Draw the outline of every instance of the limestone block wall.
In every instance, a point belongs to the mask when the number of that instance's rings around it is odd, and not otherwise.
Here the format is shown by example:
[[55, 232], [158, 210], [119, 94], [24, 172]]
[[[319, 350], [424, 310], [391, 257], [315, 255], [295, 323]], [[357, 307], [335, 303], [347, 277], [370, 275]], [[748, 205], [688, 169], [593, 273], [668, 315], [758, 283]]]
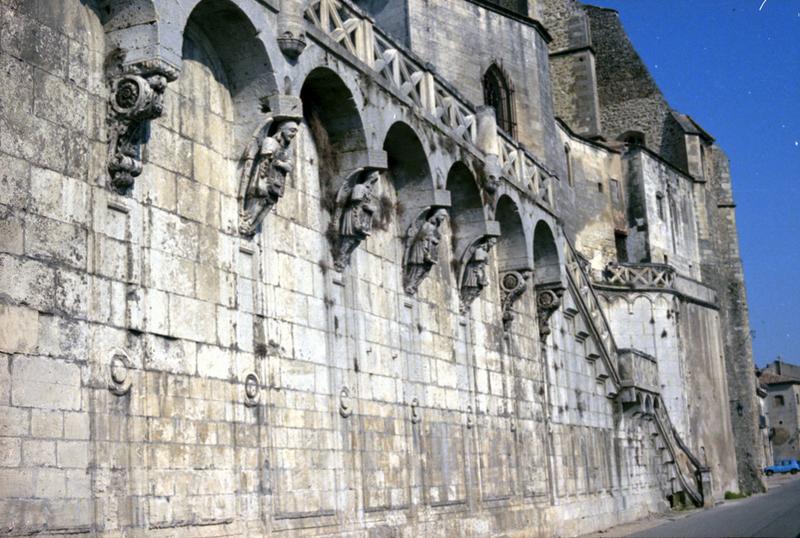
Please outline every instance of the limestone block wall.
[[[126, 156], [143, 164], [128, 192], [113, 189], [108, 164], [115, 154], [109, 71], [120, 57], [108, 54], [105, 30], [122, 31], [118, 12], [81, 0], [41, 2], [0, 2], [0, 60], [9, 83], [0, 84], [0, 474], [0, 533], [10, 535], [93, 533], [99, 536], [290, 536], [333, 535], [486, 536], [588, 532], [665, 508], [668, 479], [650, 419], [625, 411], [616, 400], [591, 330], [569, 289], [548, 321], [536, 305], [536, 286], [562, 284], [565, 233], [554, 213], [506, 183], [491, 197], [482, 186], [480, 155], [430, 126], [418, 112], [319, 35], [308, 34], [308, 47], [296, 62], [285, 59], [277, 45], [278, 14], [274, 6], [248, 0], [171, 3], [146, 28], [157, 25], [172, 66], [126, 66], [161, 70], [164, 110], [146, 124], [145, 135]], [[283, 192], [252, 237], [240, 232], [243, 158], [256, 128], [269, 121], [261, 100], [278, 93], [290, 104], [298, 127]], [[379, 170], [371, 231], [337, 272], [335, 247], [341, 239], [348, 182], [363, 168]], [[440, 228], [439, 259], [414, 296], [404, 292], [408, 229], [436, 200], [450, 215]], [[464, 311], [461, 273], [476, 241], [495, 236], [480, 293]], [[531, 272], [529, 286], [510, 307], [500, 284], [509, 271]], [[541, 103], [544, 145], [560, 147], [559, 137], [546, 134], [554, 118]], [[587, 148], [587, 177], [607, 177], [598, 157]], [[609, 252], [592, 230], [584, 234], [587, 249]], [[138, 34], [130, 54], [143, 55], [151, 44]], [[545, 48], [537, 41], [532, 49], [546, 72]], [[525, 86], [547, 95], [545, 76]], [[127, 16], [148, 16], [145, 2]], [[277, 105], [272, 122], [287, 112]]]
[[619, 154], [612, 150], [571, 134], [562, 128], [558, 130], [562, 141], [562, 151], [570, 161], [570, 172], [560, 184], [561, 206], [571, 213], [571, 217], [565, 225], [568, 234], [573, 237], [576, 248], [589, 259], [593, 271], [602, 271], [607, 263], [618, 260], [615, 239], [615, 230], [621, 223], [622, 212], [627, 198], [624, 172]]
[[718, 311], [667, 293], [635, 292], [603, 293], [606, 314], [613, 328], [617, 345], [641, 350], [655, 358], [657, 363], [659, 388], [673, 424], [694, 454], [712, 469], [714, 493], [720, 495], [736, 486], [735, 444], [731, 428], [725, 421], [727, 410], [727, 386], [725, 382], [724, 359], [720, 345], [721, 331]]
[[[700, 279], [700, 255], [693, 192], [694, 187], [691, 179], [643, 149], [639, 149], [628, 153], [624, 158], [628, 188], [636, 205], [631, 215], [632, 229], [628, 241], [628, 252], [632, 262], [646, 261], [671, 264], [679, 272], [691, 278]], [[640, 233], [646, 234], [646, 238], [637, 238]]]

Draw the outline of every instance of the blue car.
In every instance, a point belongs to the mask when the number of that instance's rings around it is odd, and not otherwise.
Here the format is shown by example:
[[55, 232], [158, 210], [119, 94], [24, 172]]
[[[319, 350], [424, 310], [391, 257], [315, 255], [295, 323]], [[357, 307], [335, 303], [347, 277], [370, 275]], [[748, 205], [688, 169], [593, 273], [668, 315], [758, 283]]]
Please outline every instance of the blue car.
[[800, 464], [796, 459], [792, 459], [780, 461], [773, 465], [765, 468], [764, 471], [767, 476], [770, 476], [775, 473], [787, 473], [795, 474], [800, 472]]

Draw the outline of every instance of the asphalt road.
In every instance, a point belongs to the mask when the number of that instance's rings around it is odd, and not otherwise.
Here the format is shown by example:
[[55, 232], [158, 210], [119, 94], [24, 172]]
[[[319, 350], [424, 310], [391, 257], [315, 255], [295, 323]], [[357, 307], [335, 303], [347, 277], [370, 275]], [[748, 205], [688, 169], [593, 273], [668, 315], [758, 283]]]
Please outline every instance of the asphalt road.
[[715, 508], [704, 510], [677, 520], [668, 522], [646, 530], [638, 531], [628, 536], [645, 537], [709, 537], [789, 537], [794, 538], [800, 536], [800, 478], [787, 477], [773, 477], [768, 493], [724, 504]]

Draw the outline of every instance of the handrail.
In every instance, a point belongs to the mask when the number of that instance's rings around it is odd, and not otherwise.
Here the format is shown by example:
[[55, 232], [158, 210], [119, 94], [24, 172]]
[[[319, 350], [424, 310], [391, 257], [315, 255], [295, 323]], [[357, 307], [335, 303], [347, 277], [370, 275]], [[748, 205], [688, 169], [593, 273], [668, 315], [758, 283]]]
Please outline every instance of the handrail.
[[[347, 0], [312, 0], [304, 15], [313, 25], [346, 50], [367, 65], [376, 75], [457, 140], [470, 145], [476, 149], [477, 135], [476, 107], [462, 96], [426, 64], [393, 40], [390, 36], [373, 26], [372, 20]], [[499, 156], [505, 177], [519, 188], [531, 191], [539, 203], [550, 209], [554, 207], [554, 180], [558, 178], [516, 140], [503, 131], [498, 131], [500, 141]]]
[[684, 476], [684, 470], [681, 466], [677, 451], [672, 442], [674, 440], [675, 442], [694, 468], [694, 478], [696, 482], [700, 482], [699, 474], [703, 471], [707, 470], [687, 447], [683, 441], [672, 423], [664, 406], [663, 398], [659, 395], [658, 398], [659, 405], [653, 415], [660, 432], [671, 455], [676, 469], [676, 474], [681, 483], [683, 489], [689, 496], [694, 504], [698, 506], [702, 506], [704, 502], [704, 494], [701, 484], [691, 484], [686, 476]]
[[569, 240], [565, 239], [565, 254], [568, 279], [587, 314], [592, 322], [588, 325], [594, 331], [601, 345], [599, 346], [606, 361], [610, 376], [616, 386], [620, 388], [621, 380], [618, 367], [618, 350], [608, 322], [603, 312], [588, 275], [582, 266], [578, 258], [578, 254]]

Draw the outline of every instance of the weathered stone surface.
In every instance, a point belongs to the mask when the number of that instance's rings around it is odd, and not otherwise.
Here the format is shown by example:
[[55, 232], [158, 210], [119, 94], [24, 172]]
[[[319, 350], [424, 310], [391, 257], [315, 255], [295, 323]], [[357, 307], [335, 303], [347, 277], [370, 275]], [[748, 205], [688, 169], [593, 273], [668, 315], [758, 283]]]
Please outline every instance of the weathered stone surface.
[[[735, 376], [751, 367], [746, 331], [746, 306], [726, 161], [707, 135], [688, 118], [674, 112], [640, 65], [612, 13], [568, 1], [516, 2], [357, 2], [373, 19], [346, 0], [338, 4], [348, 28], [318, 27], [334, 3], [312, 0], [305, 19], [293, 1], [266, 6], [242, 0], [111, 2], [96, 11], [90, 1], [0, 0], [0, 458], [0, 533], [177, 536], [341, 535], [479, 536], [578, 535], [659, 511], [696, 486], [693, 472], [708, 464], [713, 485], [696, 494], [710, 503], [725, 491], [755, 487], [739, 478], [757, 463], [740, 455], [754, 427], [746, 383]], [[504, 78], [512, 115], [501, 119], [511, 133], [501, 133], [484, 101], [483, 76], [491, 66]], [[629, 129], [645, 136], [643, 146], [596, 142], [581, 136], [603, 134], [611, 141]], [[677, 447], [672, 425], [689, 450], [673, 465], [665, 447]], [[729, 393], [743, 402], [742, 421], [727, 409]], [[619, 70], [632, 66], [637, 83], [620, 86]], [[129, 190], [119, 188], [120, 169], [136, 179]], [[251, 211], [253, 227], [242, 234], [242, 210]], [[303, 53], [286, 46], [309, 34]], [[553, 42], [538, 23], [525, 14], [542, 14]], [[690, 480], [673, 489], [675, 472]], [[375, 25], [400, 38], [412, 55]]]

